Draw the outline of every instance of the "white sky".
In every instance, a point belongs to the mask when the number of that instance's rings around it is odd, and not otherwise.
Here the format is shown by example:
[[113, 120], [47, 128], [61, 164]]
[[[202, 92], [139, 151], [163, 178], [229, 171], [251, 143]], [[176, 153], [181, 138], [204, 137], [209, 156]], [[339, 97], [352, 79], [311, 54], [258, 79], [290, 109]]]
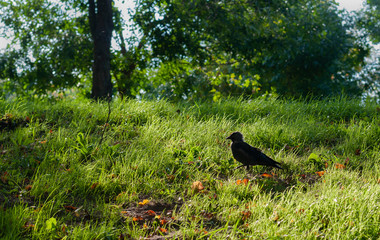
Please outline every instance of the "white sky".
[[363, 4], [365, 0], [336, 0], [336, 1], [342, 9], [343, 8], [344, 8], [349, 11], [358, 10], [362, 8], [363, 8]]

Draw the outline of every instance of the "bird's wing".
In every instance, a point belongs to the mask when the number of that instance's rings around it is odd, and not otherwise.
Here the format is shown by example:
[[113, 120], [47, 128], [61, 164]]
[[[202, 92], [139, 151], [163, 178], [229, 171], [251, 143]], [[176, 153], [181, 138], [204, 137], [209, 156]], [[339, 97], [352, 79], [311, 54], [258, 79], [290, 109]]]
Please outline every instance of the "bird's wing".
[[259, 149], [255, 148], [244, 142], [237, 142], [234, 147], [237, 154], [244, 158], [245, 162], [250, 164], [252, 165], [256, 164], [258, 157], [261, 152]]
[[240, 142], [238, 143], [237, 143], [235, 148], [239, 155], [244, 157], [246, 163], [252, 165], [263, 165], [274, 166], [278, 167], [279, 165], [277, 164], [280, 164], [268, 156], [261, 152], [261, 150], [250, 145], [244, 142]]

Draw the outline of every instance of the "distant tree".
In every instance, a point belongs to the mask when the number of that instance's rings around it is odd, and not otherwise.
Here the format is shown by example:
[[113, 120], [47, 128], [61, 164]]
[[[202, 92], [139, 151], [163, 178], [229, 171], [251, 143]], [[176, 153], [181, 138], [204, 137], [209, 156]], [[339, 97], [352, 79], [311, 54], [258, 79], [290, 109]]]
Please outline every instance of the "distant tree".
[[365, 28], [369, 31], [371, 38], [374, 43], [380, 43], [380, 0], [367, 0], [366, 3], [367, 3], [363, 12], [362, 13], [362, 17], [361, 22]]
[[15, 92], [22, 94], [30, 91], [40, 94], [48, 91], [63, 90], [75, 86], [87, 77], [87, 73], [91, 71], [92, 51], [92, 45], [87, 16], [81, 13], [64, 11], [65, 5], [58, 2], [52, 2], [45, 0], [40, 0], [26, 1], [16, 0], [6, 1], [0, 1], [1, 23], [2, 36], [7, 37], [10, 42], [8, 46], [0, 56], [0, 77], [3, 81], [4, 86], [8, 91]]
[[91, 95], [94, 99], [105, 98], [112, 95], [112, 87], [110, 73], [110, 50], [113, 27], [113, 17], [112, 0], [91, 0], [87, 2], [76, 0], [56, 1], [42, 0], [24, 1], [17, 0], [13, 1], [0, 1], [3, 27], [3, 34], [12, 40], [11, 45], [0, 57], [0, 78], [7, 79], [6, 88], [20, 92], [31, 90], [37, 93], [45, 93], [46, 91], [63, 90], [82, 83], [92, 69], [92, 91]]
[[[351, 30], [353, 26], [348, 22], [344, 23], [335, 3], [321, 0], [315, 1], [306, 0], [296, 1], [250, 1], [246, 0], [234, 1], [200, 0], [189, 1], [171, 0], [140, 0], [137, 5], [134, 21], [140, 28], [152, 50], [153, 57], [170, 62], [176, 59], [183, 60], [196, 65], [204, 66], [217, 63], [216, 59], [220, 59], [224, 64], [239, 65], [239, 69], [259, 79], [263, 88], [269, 90], [274, 86], [279, 93], [286, 95], [322, 94], [327, 95], [338, 93], [345, 90], [354, 94], [360, 91], [357, 82], [351, 80], [355, 72], [364, 63], [364, 57], [368, 55], [368, 48], [365, 42], [357, 41]], [[235, 78], [218, 81], [226, 86], [218, 90], [229, 89], [230, 85], [236, 83]], [[221, 76], [217, 71], [212, 78]], [[213, 67], [218, 71], [218, 67]], [[234, 73], [230, 72], [227, 76]]]

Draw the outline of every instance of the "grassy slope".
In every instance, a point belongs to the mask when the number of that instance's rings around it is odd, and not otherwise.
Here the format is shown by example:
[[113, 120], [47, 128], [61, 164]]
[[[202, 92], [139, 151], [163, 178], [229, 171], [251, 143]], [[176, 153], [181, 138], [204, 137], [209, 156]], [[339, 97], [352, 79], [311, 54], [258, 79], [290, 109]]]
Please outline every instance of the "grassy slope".
[[[174, 104], [162, 101], [158, 102], [132, 101], [112, 103], [112, 112], [102, 145], [98, 145], [108, 113], [107, 104], [96, 104], [84, 99], [76, 100], [68, 99], [54, 101], [27, 102], [19, 101], [0, 101], [1, 127], [5, 129], [0, 134], [0, 237], [6, 239], [27, 238], [42, 239], [67, 237], [71, 239], [127, 239], [160, 235], [187, 239], [196, 238], [260, 239], [282, 237], [286, 239], [303, 237], [309, 239], [324, 237], [331, 239], [376, 239], [380, 237], [380, 115], [379, 107], [370, 102], [363, 104], [356, 100], [339, 99], [320, 101], [290, 101], [262, 98], [245, 101], [233, 99], [218, 103]], [[226, 137], [235, 130], [243, 132], [247, 142], [262, 149], [265, 153], [282, 163], [285, 170], [273, 170], [256, 166], [248, 172], [244, 169], [231, 171], [237, 164], [232, 157]], [[192, 189], [192, 183], [200, 180], [205, 188], [196, 194]], [[271, 177], [260, 176], [265, 172], [275, 176]], [[320, 178], [316, 173], [321, 171], [325, 174]], [[142, 206], [144, 199], [151, 201]], [[238, 185], [238, 180], [248, 179]]]

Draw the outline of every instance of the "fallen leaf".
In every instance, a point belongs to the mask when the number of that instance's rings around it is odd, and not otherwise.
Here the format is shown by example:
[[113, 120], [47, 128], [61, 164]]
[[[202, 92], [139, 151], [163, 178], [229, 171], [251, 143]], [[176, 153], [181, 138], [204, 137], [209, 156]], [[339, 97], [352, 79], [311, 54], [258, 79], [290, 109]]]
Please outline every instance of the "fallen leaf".
[[159, 231], [163, 233], [167, 233], [167, 229], [163, 228], [159, 228]]
[[242, 220], [244, 221], [248, 219], [251, 215], [252, 214], [251, 211], [245, 210], [247, 211], [243, 211], [242, 214]]
[[325, 174], [325, 171], [319, 171], [315, 173], [317, 174], [317, 175], [321, 177], [322, 176]]
[[328, 166], [328, 162], [325, 162], [325, 167], [327, 170]]
[[274, 210], [272, 220], [275, 221], [277, 221], [279, 218], [279, 216], [276, 210], [275, 212]]
[[149, 210], [145, 212], [147, 213], [147, 214], [151, 216], [155, 216], [156, 214], [153, 210]]
[[137, 221], [141, 221], [144, 219], [140, 216], [136, 216], [138, 217], [133, 217], [132, 220], [136, 222]]
[[28, 191], [32, 189], [32, 185], [28, 185], [25, 187], [25, 191], [26, 190]]
[[360, 155], [361, 154], [361, 150], [360, 149], [356, 149], [355, 151], [355, 155]]
[[260, 176], [268, 178], [274, 177], [270, 174], [264, 173]]
[[3, 183], [7, 183], [8, 179], [9, 173], [8, 173], [5, 171], [0, 177], [0, 178]]
[[193, 181], [191, 188], [193, 191], [193, 192], [197, 193], [204, 189], [204, 188], [203, 184], [199, 181], [195, 181], [194, 183]]
[[146, 199], [142, 200], [144, 201], [137, 203], [141, 206], [145, 205], [149, 203], [149, 200]]
[[173, 175], [169, 175], [168, 173], [167, 178], [170, 182], [173, 182], [175, 180], [175, 176]]
[[22, 227], [28, 229], [33, 228], [36, 226], [33, 224], [26, 224]]
[[160, 222], [161, 225], [163, 225], [167, 223], [168, 223], [168, 221], [164, 219], [163, 218]]
[[303, 209], [299, 209], [295, 212], [299, 214], [304, 213], [305, 210]]
[[345, 167], [345, 165], [338, 163], [336, 163], [335, 166], [336, 169], [344, 169]]
[[67, 205], [69, 206], [64, 206], [64, 208], [65, 208], [67, 212], [76, 210], [78, 208], [73, 206]]
[[41, 143], [39, 144], [44, 144], [48, 141], [44, 140], [39, 142]]
[[93, 184], [92, 183], [91, 189], [94, 189], [101, 183], [97, 182]]

